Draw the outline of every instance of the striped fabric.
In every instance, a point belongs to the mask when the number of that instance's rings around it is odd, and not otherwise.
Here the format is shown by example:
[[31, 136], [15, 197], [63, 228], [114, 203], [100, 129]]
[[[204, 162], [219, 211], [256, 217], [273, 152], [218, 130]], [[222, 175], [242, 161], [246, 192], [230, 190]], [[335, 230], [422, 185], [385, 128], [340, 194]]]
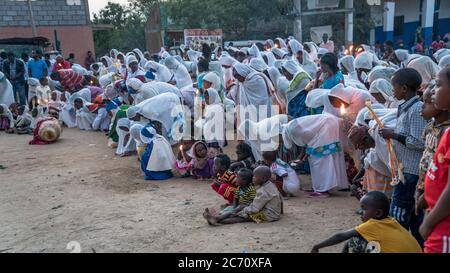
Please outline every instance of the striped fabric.
[[60, 75], [61, 80], [60, 82], [63, 87], [65, 91], [67, 91], [71, 92], [76, 90], [76, 87], [81, 86], [84, 80], [84, 77], [80, 74], [70, 69], [68, 70], [62, 70], [58, 71], [59, 77]]
[[387, 176], [384, 175], [378, 172], [371, 166], [369, 166], [365, 173], [363, 181], [363, 187], [368, 191], [366, 192], [378, 191], [382, 192], [386, 194], [386, 196], [390, 198], [392, 196], [393, 188], [391, 185], [391, 181], [392, 181], [391, 177]]
[[236, 192], [238, 194], [235, 194], [235, 198], [238, 199], [238, 204], [241, 205], [247, 206], [251, 204], [253, 201], [256, 195], [256, 190], [253, 184], [251, 184], [245, 187], [239, 186]]

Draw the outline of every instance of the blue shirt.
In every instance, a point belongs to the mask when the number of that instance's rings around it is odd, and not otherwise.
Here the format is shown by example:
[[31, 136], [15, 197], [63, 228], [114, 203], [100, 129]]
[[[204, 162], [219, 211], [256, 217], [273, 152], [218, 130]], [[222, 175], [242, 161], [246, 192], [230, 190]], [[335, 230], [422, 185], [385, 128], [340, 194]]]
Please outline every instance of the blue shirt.
[[30, 77], [38, 79], [39, 79], [45, 76], [44, 71], [49, 70], [45, 61], [41, 59], [41, 60], [30, 59], [28, 63], [28, 69], [31, 70], [31, 75], [28, 76]]

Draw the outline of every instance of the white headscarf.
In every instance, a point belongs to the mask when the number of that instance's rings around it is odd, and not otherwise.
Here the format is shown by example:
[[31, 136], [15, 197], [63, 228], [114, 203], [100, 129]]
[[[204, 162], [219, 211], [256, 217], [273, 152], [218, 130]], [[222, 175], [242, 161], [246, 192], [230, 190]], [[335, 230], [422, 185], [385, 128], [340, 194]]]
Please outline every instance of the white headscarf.
[[248, 119], [243, 122], [238, 128], [239, 132], [245, 139], [247, 143], [251, 146], [253, 154], [256, 160], [262, 160], [262, 152], [267, 151], [276, 151], [279, 147], [279, 136], [282, 132], [283, 125], [288, 124], [288, 119], [287, 115], [276, 115], [269, 118], [262, 119], [259, 123]]
[[137, 48], [133, 49], [133, 52], [139, 56], [140, 60], [140, 66], [144, 66], [147, 62], [148, 61], [145, 57], [141, 50]]
[[283, 49], [275, 48], [273, 48], [272, 51], [273, 54], [281, 59], [282, 59], [289, 53]]
[[304, 48], [302, 44], [296, 40], [294, 39], [293, 39], [289, 41], [289, 48], [290, 46], [294, 59], [296, 56], [296, 55], [299, 51], [303, 51]]
[[254, 43], [250, 49], [248, 49], [248, 55], [252, 58], [262, 58], [261, 54], [258, 48]]
[[213, 72], [209, 72], [204, 76], [203, 80], [212, 83], [212, 84], [211, 88], [216, 90], [220, 90], [222, 89], [220, 77], [215, 73]]
[[0, 104], [10, 105], [15, 102], [13, 88], [10, 82], [6, 77], [4, 73], [0, 72]]
[[287, 148], [291, 148], [294, 144], [301, 147], [317, 148], [335, 143], [340, 141], [340, 122], [339, 118], [329, 114], [325, 113], [320, 115], [311, 115], [298, 118], [293, 120], [283, 127], [282, 135], [284, 144]]
[[276, 59], [273, 53], [271, 51], [269, 52], [263, 52], [263, 54], [267, 57], [268, 63], [266, 64], [270, 67], [274, 66]]
[[176, 160], [170, 145], [168, 141], [162, 136], [157, 134], [156, 130], [152, 126], [148, 125], [141, 129], [140, 136], [141, 141], [148, 144], [154, 143], [153, 148], [147, 163], [146, 170], [156, 172], [173, 170]]
[[276, 38], [275, 41], [277, 41], [280, 45], [281, 49], [285, 50], [285, 51], [287, 50], [287, 46], [284, 40], [285, 39], [280, 38]]
[[310, 55], [304, 50], [302, 52], [303, 57], [303, 61], [301, 65], [299, 66], [308, 73], [311, 78], [315, 78], [317, 73], [317, 66], [311, 59]]
[[163, 82], [168, 82], [171, 80], [172, 76], [172, 74], [169, 69], [165, 66], [160, 64], [153, 61], [149, 61], [145, 64], [144, 68], [147, 70], [152, 69], [155, 71], [154, 73], [156, 76], [155, 80]]
[[264, 59], [257, 58], [253, 58], [250, 62], [250, 67], [251, 67], [257, 71], [259, 72], [263, 72], [268, 69], [268, 68], [267, 64], [262, 60]]
[[166, 58], [165, 63], [166, 66], [173, 71], [174, 75], [174, 78], [176, 82], [176, 86], [180, 89], [187, 86], [192, 86], [193, 83], [191, 78], [185, 66], [180, 64], [173, 56], [169, 56], [171, 57]]
[[315, 62], [317, 59], [318, 61], [318, 51], [317, 47], [318, 48], [316, 44], [312, 42], [306, 42], [303, 44], [308, 45], [308, 46], [311, 52], [308, 54], [310, 55], [312, 60]]
[[139, 64], [137, 58], [133, 55], [130, 54], [126, 59], [126, 63], [129, 67], [130, 65], [130, 64], [134, 63], [134, 62]]
[[409, 51], [404, 49], [397, 49], [399, 50], [395, 50], [394, 53], [397, 58], [401, 63], [401, 67], [407, 67], [408, 64], [414, 59], [421, 57], [423, 55], [413, 54], [409, 54]]
[[407, 66], [408, 68], [412, 68], [418, 71], [422, 78], [422, 88], [424, 88], [428, 86], [431, 81], [435, 80], [440, 70], [439, 66], [430, 58], [426, 56], [422, 56], [422, 57], [412, 60]]
[[[178, 96], [172, 93], [165, 93], [156, 96], [152, 98], [146, 100], [140, 103], [136, 106], [137, 113], [139, 113], [145, 118], [149, 120], [154, 120], [159, 122], [163, 125], [167, 132], [169, 138], [173, 138], [175, 133], [180, 132], [184, 124], [184, 114], [183, 110], [182, 105]], [[132, 110], [133, 107], [129, 108], [128, 113], [129, 115], [135, 114], [135, 110]], [[130, 110], [134, 111], [130, 114]]]
[[447, 66], [450, 65], [450, 55], [447, 55], [445, 56], [440, 59], [439, 66], [442, 70], [443, 69]]
[[351, 55], [348, 55], [343, 57], [339, 60], [339, 65], [342, 71], [342, 68], [344, 68], [350, 73], [355, 71], [354, 62], [355, 58]]
[[385, 106], [387, 108], [397, 108], [399, 104], [399, 101], [394, 97], [393, 92], [393, 88], [390, 82], [386, 80], [381, 78], [374, 81], [371, 84], [369, 91], [372, 94], [377, 94], [377, 93], [381, 94], [386, 101]]
[[245, 78], [244, 82], [239, 84], [239, 103], [242, 107], [246, 107], [252, 105], [258, 109], [259, 106], [266, 106], [269, 112], [272, 104], [271, 94], [274, 90], [273, 86], [269, 79], [262, 73], [258, 72], [254, 70], [250, 67], [243, 64], [237, 63], [234, 67], [239, 75]]
[[449, 55], [450, 55], [450, 49], [447, 49], [443, 48], [441, 49], [440, 49], [433, 54], [433, 56], [436, 60], [439, 63], [444, 56]]
[[390, 82], [392, 77], [396, 71], [396, 70], [390, 67], [377, 66], [372, 69], [368, 76], [368, 82], [371, 83], [377, 79], [384, 79]]
[[359, 89], [352, 87], [346, 87], [345, 88], [343, 84], [339, 84], [330, 90], [326, 89], [316, 89], [308, 93], [306, 100], [306, 104], [308, 107], [315, 108], [322, 106], [324, 106], [324, 112], [332, 114], [338, 117], [341, 117], [340, 109], [336, 109], [331, 103], [328, 96], [333, 96], [350, 105], [346, 109], [346, 113], [351, 119], [355, 119], [360, 110], [364, 108], [366, 101], [370, 100], [373, 103], [377, 103], [376, 99], [371, 96], [369, 92], [364, 90]]
[[373, 56], [371, 53], [367, 52], [363, 52], [356, 57], [354, 61], [354, 68], [357, 69], [366, 69], [371, 70], [373, 67]]

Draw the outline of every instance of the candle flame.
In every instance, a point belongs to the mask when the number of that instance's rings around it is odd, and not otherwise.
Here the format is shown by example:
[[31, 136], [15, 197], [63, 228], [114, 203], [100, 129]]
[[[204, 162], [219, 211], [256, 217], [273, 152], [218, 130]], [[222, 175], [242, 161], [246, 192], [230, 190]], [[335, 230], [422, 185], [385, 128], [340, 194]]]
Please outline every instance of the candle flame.
[[345, 115], [347, 112], [344, 104], [342, 104], [340, 108], [341, 115]]
[[180, 148], [179, 148], [181, 152], [183, 149], [183, 145], [180, 145]]

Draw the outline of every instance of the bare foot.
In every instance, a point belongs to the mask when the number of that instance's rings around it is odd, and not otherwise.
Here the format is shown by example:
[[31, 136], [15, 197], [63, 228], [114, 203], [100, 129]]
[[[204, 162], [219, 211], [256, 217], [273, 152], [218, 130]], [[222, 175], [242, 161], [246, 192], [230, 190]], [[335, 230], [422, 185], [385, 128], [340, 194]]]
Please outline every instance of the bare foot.
[[206, 208], [204, 213], [203, 215], [204, 217], [210, 225], [214, 226], [218, 226], [220, 225], [217, 221], [214, 216], [211, 215], [208, 208]]

